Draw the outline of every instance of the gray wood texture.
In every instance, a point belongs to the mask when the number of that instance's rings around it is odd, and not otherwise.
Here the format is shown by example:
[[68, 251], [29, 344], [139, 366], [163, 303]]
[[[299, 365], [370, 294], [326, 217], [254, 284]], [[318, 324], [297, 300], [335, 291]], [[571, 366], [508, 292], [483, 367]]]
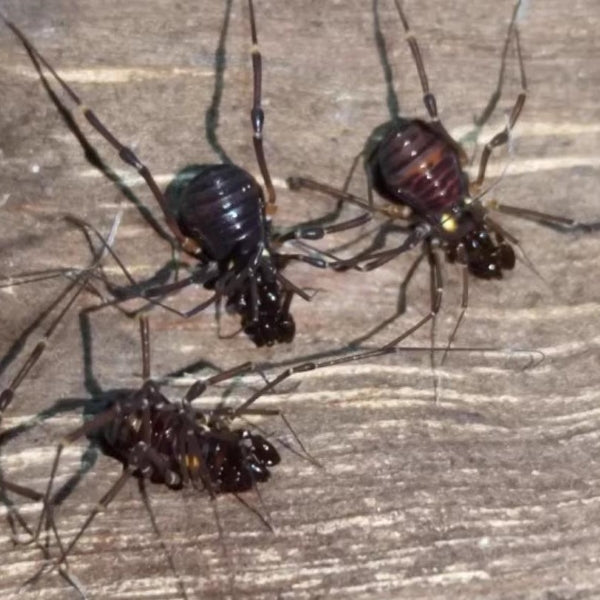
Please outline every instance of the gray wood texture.
[[[500, 219], [520, 241], [546, 283], [521, 264], [501, 282], [471, 281], [469, 311], [456, 343], [502, 348], [496, 355], [454, 354], [437, 372], [439, 388], [436, 402], [427, 354], [415, 353], [331, 368], [295, 378], [263, 402], [283, 409], [322, 470], [282, 448], [284, 460], [261, 490], [264, 508], [252, 493], [246, 499], [269, 513], [277, 532], [272, 533], [232, 498], [216, 502], [223, 532], [220, 536], [210, 501], [196, 492], [172, 493], [151, 485], [150, 496], [162, 537], [190, 598], [521, 598], [545, 600], [600, 598], [599, 330], [598, 235], [562, 235], [517, 219]], [[134, 146], [162, 183], [186, 163], [219, 161], [205, 128], [206, 112], [215, 96], [215, 53], [223, 27], [225, 2], [5, 0], [0, 5], [120, 137]], [[326, 198], [289, 192], [283, 183], [289, 174], [306, 174], [339, 185], [372, 129], [389, 118], [384, 75], [374, 35], [373, 3], [366, 1], [256, 0], [259, 34], [263, 54], [266, 151], [279, 196], [279, 224], [323, 215], [332, 205]], [[596, 0], [530, 2], [520, 27], [530, 93], [508, 156], [504, 150], [490, 161], [492, 176], [508, 169], [493, 194], [516, 205], [587, 219], [599, 218], [600, 116], [600, 8]], [[69, 211], [107, 231], [121, 198], [116, 189], [93, 170], [45, 95], [18, 40], [4, 27], [0, 28], [0, 234], [2, 274], [86, 263], [88, 254], [80, 234], [61, 219]], [[370, 274], [318, 272], [302, 265], [288, 270], [295, 283], [321, 289], [311, 304], [295, 300], [298, 334], [292, 346], [256, 350], [246, 338], [219, 340], [212, 309], [186, 322], [158, 309], [152, 312], [153, 373], [158, 376], [203, 358], [224, 368], [245, 360], [280, 361], [338, 347], [374, 326], [394, 310], [398, 284], [413, 258], [407, 255]], [[512, 2], [405, 2], [446, 127], [458, 136], [466, 132], [494, 88]], [[69, 563], [90, 598], [178, 598], [182, 595], [133, 481], [81, 539]], [[88, 398], [76, 311], [60, 325], [49, 350], [23, 385], [2, 426], [5, 431], [31, 419], [63, 398]], [[256, 173], [248, 114], [252, 89], [247, 11], [244, 2], [232, 3], [216, 137], [233, 161]], [[82, 421], [82, 406], [54, 414], [1, 446], [3, 476], [38, 490], [45, 489], [56, 441]], [[92, 316], [93, 373], [104, 390], [139, 384], [140, 360], [136, 325], [112, 309]], [[56, 512], [60, 531], [68, 540], [120, 471], [114, 460], [94, 456], [83, 441], [65, 453], [58, 482], [63, 483], [87, 461], [90, 469]], [[78, 595], [54, 574], [19, 589], [43, 561], [34, 546], [13, 545], [5, 517], [0, 520], [0, 595], [4, 598], [74, 599]], [[415, 69], [391, 1], [380, 1], [379, 16], [402, 114], [424, 116]], [[65, 283], [56, 282], [0, 289], [0, 357]], [[125, 212], [115, 248], [136, 277], [148, 276], [169, 258], [169, 249], [125, 201]], [[422, 268], [409, 291], [409, 312], [372, 344], [388, 340], [428, 311], [427, 270]], [[438, 339], [445, 340], [456, 318], [460, 300], [459, 271], [448, 265], [444, 308], [439, 320]], [[506, 90], [484, 139], [501, 127], [519, 89], [515, 61], [508, 62]], [[93, 133], [89, 135], [109, 164], [127, 174], [136, 195], [160, 219], [152, 197]], [[528, 358], [509, 349], [540, 349], [546, 356], [541, 366], [523, 371]], [[190, 288], [172, 300], [175, 306], [189, 307], [207, 294]], [[41, 507], [15, 498], [26, 518], [33, 522]], [[285, 426], [269, 419], [262, 426], [291, 441]], [[1, 375], [4, 387], [25, 356], [22, 352]], [[247, 386], [238, 384], [229, 396], [233, 403], [247, 396]], [[414, 335], [414, 344], [429, 344], [429, 330]], [[225, 389], [209, 390], [206, 402], [218, 402]], [[362, 173], [352, 188], [364, 194]], [[35, 332], [24, 346], [28, 351], [41, 333]], [[225, 320], [224, 329], [234, 331], [235, 320]], [[95, 301], [83, 295], [78, 309]]]

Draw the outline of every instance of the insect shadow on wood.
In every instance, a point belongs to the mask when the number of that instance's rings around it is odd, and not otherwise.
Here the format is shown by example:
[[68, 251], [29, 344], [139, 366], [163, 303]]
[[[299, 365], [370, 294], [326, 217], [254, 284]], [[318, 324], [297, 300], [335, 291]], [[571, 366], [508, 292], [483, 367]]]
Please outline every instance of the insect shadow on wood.
[[[94, 257], [91, 264], [63, 289], [59, 295], [39, 314], [32, 325], [26, 329], [25, 338], [53, 315], [48, 326], [7, 387], [0, 394], [0, 423], [2, 423], [4, 413], [13, 402], [18, 389], [44, 354], [54, 333], [75, 302], [85, 285], [86, 280], [90, 277], [94, 267], [98, 265], [104, 252], [104, 246]], [[11, 498], [13, 494], [26, 500], [44, 505], [46, 501], [44, 494], [36, 491], [29, 486], [9, 480], [0, 471], [0, 500], [7, 508], [7, 517], [13, 536], [13, 542], [18, 540], [17, 528], [20, 527], [28, 537], [27, 543], [33, 543], [40, 549], [43, 557], [47, 561], [52, 560], [50, 536], [46, 534], [43, 540], [39, 538], [39, 528], [31, 527]], [[62, 402], [60, 407], [52, 407], [43, 411], [29, 424], [21, 424], [13, 428], [0, 430], [0, 449], [5, 450], [10, 441], [44, 420], [59, 413], [73, 409], [73, 402]], [[69, 572], [64, 565], [59, 565], [59, 574], [67, 582], [85, 599], [85, 595], [77, 578]], [[82, 471], [69, 482], [70, 487], [74, 487], [85, 467], [89, 468], [95, 459], [93, 454], [86, 453], [82, 460]], [[120, 220], [119, 215], [115, 220], [106, 244], [111, 244]]]
[[[223, 300], [228, 311], [240, 316], [242, 329], [257, 346], [291, 342], [295, 334], [295, 324], [290, 309], [294, 294], [309, 301], [310, 295], [287, 279], [281, 272], [287, 263], [297, 260], [323, 269], [326, 265], [324, 258], [303, 254], [281, 252], [280, 247], [288, 240], [297, 238], [318, 239], [327, 233], [354, 227], [362, 223], [366, 215], [327, 227], [298, 227], [279, 234], [273, 230], [271, 219], [276, 207], [276, 193], [269, 171], [263, 147], [264, 113], [262, 107], [262, 58], [258, 44], [253, 2], [248, 0], [253, 78], [253, 99], [250, 113], [255, 155], [264, 184], [264, 190], [249, 172], [231, 163], [189, 166], [184, 169], [184, 177], [178, 177], [175, 186], [182, 193], [168, 197], [161, 191], [149, 169], [129, 147], [125, 146], [60, 76], [15, 24], [2, 15], [4, 22], [21, 41], [47, 90], [49, 86], [43, 72], [47, 71], [62, 90], [70, 103], [80, 111], [85, 119], [117, 152], [122, 161], [135, 169], [143, 179], [160, 207], [166, 224], [180, 249], [195, 260], [190, 275], [174, 282], [147, 288], [140, 294], [139, 283], [133, 286], [132, 297], [163, 298], [193, 284], [200, 284], [212, 292], [208, 300], [185, 312], [172, 310], [188, 318]], [[217, 88], [208, 122], [214, 121], [222, 84], [218, 49], [217, 54]], [[209, 129], [209, 142], [215, 147], [216, 125]], [[129, 299], [128, 291], [123, 291], [113, 303]], [[230, 4], [226, 4], [225, 30], [228, 24]], [[56, 105], [57, 95], [53, 93], [50, 98]], [[225, 158], [218, 145], [216, 152]]]
[[[501, 64], [497, 85], [481, 115], [474, 120], [477, 131], [488, 121], [501, 98], [509, 49], [515, 47], [521, 88], [508, 117], [506, 126], [486, 143], [481, 154], [476, 178], [472, 182], [464, 170], [469, 160], [461, 144], [452, 138], [439, 119], [436, 98], [431, 90], [417, 39], [410, 28], [400, 0], [394, 2], [419, 78], [428, 120], [404, 117], [394, 112], [398, 110], [384, 41], [379, 27], [378, 0], [374, 0], [375, 37], [386, 80], [391, 120], [377, 127], [369, 137], [363, 149], [353, 162], [343, 187], [339, 189], [306, 177], [290, 177], [289, 188], [311, 190], [337, 198], [339, 208], [346, 204], [354, 205], [386, 218], [367, 248], [350, 258], [332, 264], [338, 271], [353, 268], [363, 271], [374, 270], [406, 252], [420, 246], [420, 251], [401, 282], [396, 312], [374, 328], [351, 342], [350, 346], [358, 346], [390, 325], [405, 312], [407, 288], [420, 263], [426, 258], [429, 265], [430, 307], [428, 313], [414, 325], [385, 345], [393, 347], [427, 323], [431, 323], [434, 346], [436, 317], [441, 308], [443, 292], [442, 259], [460, 266], [462, 273], [462, 295], [460, 312], [447, 344], [450, 349], [468, 306], [468, 284], [470, 276], [486, 280], [500, 279], [515, 266], [516, 256], [513, 246], [519, 248], [526, 264], [537, 273], [523, 252], [518, 240], [491, 216], [495, 211], [532, 221], [560, 232], [588, 232], [600, 230], [600, 222], [585, 223], [563, 216], [505, 204], [488, 196], [493, 186], [484, 187], [487, 164], [495, 149], [507, 144], [524, 105], [527, 93], [527, 84], [518, 26], [521, 1], [515, 3], [502, 51]], [[348, 192], [348, 187], [361, 158], [366, 172], [367, 200]], [[404, 240], [397, 247], [385, 248], [387, 236], [394, 232], [406, 232]], [[373, 190], [389, 204], [374, 205]]]
[[48, 347], [50, 339], [85, 289], [89, 289], [99, 295], [97, 288], [92, 285], [92, 279], [97, 278], [103, 281], [103, 276], [96, 274], [106, 253], [112, 253], [112, 247], [121, 221], [122, 213], [120, 210], [114, 219], [108, 236], [104, 238], [94, 227], [93, 232], [100, 238], [101, 244], [99, 248], [94, 245], [90, 235], [85, 227], [80, 227], [92, 251], [92, 260], [84, 269], [59, 269], [60, 273], [67, 277], [70, 281], [48, 305], [38, 314], [30, 324], [11, 346], [7, 356], [10, 360], [4, 357], [2, 361], [8, 365], [24, 347], [29, 337], [49, 320], [45, 330], [10, 381], [7, 387], [0, 392], [0, 424], [6, 411], [12, 403], [19, 387], [39, 361]]
[[[18, 508], [7, 494], [9, 493], [14, 494], [35, 503], [39, 503], [43, 502], [44, 495], [27, 486], [23, 486], [7, 480], [0, 474], [0, 502], [6, 507], [7, 513], [7, 519], [12, 535], [12, 543], [16, 545], [21, 543], [19, 540], [18, 526], [30, 537], [27, 543], [34, 542], [37, 547], [41, 552], [43, 559], [47, 561], [51, 560], [52, 556], [47, 541], [41, 542], [36, 536], [34, 529], [29, 525], [27, 521], [21, 514]], [[86, 597], [81, 584], [75, 575], [69, 572], [63, 565], [59, 565], [58, 569], [60, 577], [79, 593], [82, 598]]]
[[[54, 299], [35, 318], [9, 350], [9, 357], [11, 352], [16, 356], [25, 345], [28, 337], [46, 322], [46, 327], [38, 340], [6, 387], [0, 394], [0, 424], [2, 424], [5, 411], [12, 405], [19, 387], [32, 371], [46, 351], [53, 335], [62, 321], [74, 305], [81, 292], [104, 256], [106, 249], [113, 243], [122, 215], [120, 211], [113, 222], [110, 232], [100, 250], [93, 250], [90, 264], [76, 274], [64, 269], [61, 273], [73, 278]], [[18, 527], [28, 536], [27, 543], [33, 543], [41, 551], [43, 558], [47, 561], [52, 559], [50, 538], [47, 534], [42, 541], [34, 528], [30, 526], [10, 496], [15, 495], [29, 501], [44, 504], [44, 494], [36, 491], [29, 486], [9, 480], [0, 472], [0, 500], [7, 508], [7, 517], [15, 542], [19, 541]], [[12, 428], [0, 430], [0, 449], [5, 450], [9, 442], [32, 426], [22, 424]], [[77, 578], [68, 572], [62, 564], [58, 569], [61, 577], [71, 585], [81, 596], [85, 597]], [[54, 408], [44, 411], [33, 420], [35, 424], [62, 411], [72, 409], [72, 405], [68, 403], [69, 407]], [[12, 360], [3, 359], [3, 363], [8, 366]]]

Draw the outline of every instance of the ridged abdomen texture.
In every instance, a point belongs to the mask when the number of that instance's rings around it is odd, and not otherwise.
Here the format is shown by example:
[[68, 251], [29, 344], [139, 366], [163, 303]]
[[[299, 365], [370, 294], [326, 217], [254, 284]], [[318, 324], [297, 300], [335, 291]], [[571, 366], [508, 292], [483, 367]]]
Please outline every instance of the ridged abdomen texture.
[[234, 251], [238, 254], [251, 254], [264, 237], [262, 209], [263, 199], [262, 190], [254, 178], [244, 170], [234, 165], [203, 165], [182, 191], [176, 210], [176, 218], [181, 229], [185, 235], [198, 241], [207, 257], [212, 260], [223, 260], [231, 258]]
[[418, 120], [399, 121], [398, 127], [392, 129], [381, 142], [370, 163], [374, 186], [377, 192], [388, 201], [406, 205], [422, 216], [433, 213], [440, 213], [459, 202], [467, 193], [466, 182], [456, 150], [450, 146], [442, 136], [423, 122]]

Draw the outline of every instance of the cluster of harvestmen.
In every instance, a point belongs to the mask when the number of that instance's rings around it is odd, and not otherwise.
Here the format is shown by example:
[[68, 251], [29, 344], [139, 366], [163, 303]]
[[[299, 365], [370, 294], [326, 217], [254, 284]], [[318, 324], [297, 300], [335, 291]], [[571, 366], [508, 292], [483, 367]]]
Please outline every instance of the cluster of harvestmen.
[[[49, 96], [89, 156], [95, 154], [72, 115], [51, 86], [47, 73], [91, 125], [118, 153], [121, 160], [138, 171], [161, 208], [165, 222], [177, 246], [196, 261], [189, 276], [160, 286], [143, 287], [136, 282], [111, 248], [117, 224], [106, 240], [92, 225], [70, 215], [69, 219], [84, 230], [91, 246], [93, 236], [102, 243], [88, 269], [63, 273], [72, 279], [44, 314], [61, 307], [42, 338], [6, 389], [0, 395], [0, 417], [11, 404], [20, 385], [42, 355], [50, 337], [84, 290], [104, 298], [101, 306], [118, 305], [136, 296], [163, 307], [163, 298], [195, 283], [213, 292], [207, 300], [181, 315], [188, 318], [223, 300], [228, 310], [240, 316], [242, 329], [257, 347], [293, 341], [296, 328], [290, 310], [294, 294], [310, 301], [310, 296], [281, 273], [289, 261], [300, 261], [319, 268], [373, 270], [422, 243], [422, 250], [401, 284], [402, 295], [424, 256], [430, 264], [430, 311], [419, 322], [378, 349], [315, 362], [301, 362], [280, 373], [236, 408], [197, 409], [192, 404], [209, 386], [256, 370], [252, 363], [244, 363], [193, 384], [178, 404], [167, 399], [150, 375], [150, 343], [147, 317], [140, 317], [143, 384], [66, 436], [58, 446], [45, 494], [12, 482], [2, 480], [3, 489], [43, 504], [43, 513], [35, 530], [15, 511], [15, 516], [65, 578], [76, 586], [65, 567], [69, 554], [100, 510], [107, 508], [131, 476], [137, 477], [144, 496], [146, 480], [177, 490], [188, 485], [205, 491], [212, 498], [221, 493], [232, 494], [248, 507], [240, 494], [269, 479], [270, 469], [280, 462], [278, 451], [262, 432], [232, 425], [235, 419], [252, 414], [281, 416], [293, 433], [281, 410], [253, 408], [255, 401], [293, 374], [398, 351], [398, 343], [435, 318], [441, 307], [443, 287], [440, 252], [463, 268], [462, 310], [445, 351], [450, 347], [468, 304], [468, 274], [485, 279], [501, 278], [504, 271], [514, 268], [516, 239], [488, 214], [493, 210], [528, 219], [562, 231], [597, 231], [598, 223], [580, 223], [570, 219], [484, 200], [488, 190], [483, 189], [488, 160], [494, 149], [506, 143], [526, 100], [526, 81], [517, 24], [520, 1], [515, 5], [503, 50], [498, 86], [477, 124], [481, 126], [489, 119], [501, 95], [504, 67], [511, 42], [515, 44], [522, 87], [504, 129], [485, 144], [476, 180], [470, 183], [464, 170], [467, 155], [439, 121], [436, 99], [430, 90], [421, 54], [399, 0], [394, 0], [419, 76], [429, 121], [396, 117], [363, 157], [368, 181], [368, 201], [349, 193], [305, 177], [290, 177], [290, 188], [315, 190], [364, 209], [360, 216], [330, 225], [299, 225], [282, 234], [274, 229], [271, 219], [276, 207], [276, 195], [263, 150], [262, 67], [252, 0], [248, 0], [254, 89], [251, 116], [255, 154], [266, 192], [247, 171], [233, 164], [202, 165], [186, 170], [185, 178], [162, 192], [145, 164], [119, 140], [52, 67], [16, 25], [0, 12], [0, 17], [22, 43]], [[87, 436], [97, 437], [106, 453], [123, 463], [123, 473], [110, 487], [68, 545], [63, 543], [55, 521], [55, 481], [63, 448]], [[326, 263], [327, 253], [320, 255], [281, 252], [282, 244], [293, 239], [313, 240], [367, 223], [377, 212], [388, 218], [369, 247], [352, 258]], [[118, 289], [102, 273], [101, 261], [108, 253], [115, 259], [132, 286]], [[413, 212], [407, 223], [408, 234], [400, 246], [383, 250], [387, 236], [407, 207]], [[52, 557], [47, 545], [38, 542], [41, 531], [52, 531], [59, 547], [58, 556]], [[386, 327], [400, 315], [403, 308], [357, 341], [364, 341]], [[392, 206], [374, 206], [373, 189]], [[99, 287], [102, 283], [112, 296], [108, 301]], [[297, 436], [293, 434], [304, 456], [310, 458]], [[268, 526], [270, 520], [255, 510]], [[361, 153], [351, 168], [350, 180]]]

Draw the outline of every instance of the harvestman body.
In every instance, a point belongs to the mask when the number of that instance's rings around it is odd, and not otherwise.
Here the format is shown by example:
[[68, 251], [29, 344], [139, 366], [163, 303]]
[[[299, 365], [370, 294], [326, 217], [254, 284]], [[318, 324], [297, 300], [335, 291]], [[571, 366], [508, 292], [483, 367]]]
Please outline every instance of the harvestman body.
[[283, 254], [276, 248], [291, 238], [317, 239], [328, 233], [356, 226], [365, 220], [360, 218], [325, 228], [319, 227], [297, 228], [280, 235], [273, 232], [270, 217], [276, 210], [276, 197], [263, 149], [264, 112], [261, 106], [262, 88], [262, 60], [258, 45], [253, 3], [248, 0], [251, 31], [254, 92], [251, 119], [255, 154], [265, 186], [267, 201], [263, 189], [250, 173], [235, 164], [201, 165], [182, 186], [176, 186], [178, 194], [168, 195], [161, 191], [148, 168], [129, 147], [122, 144], [91, 108], [87, 107], [76, 93], [36, 49], [20, 29], [0, 12], [0, 17], [21, 41], [52, 100], [60, 111], [71, 112], [62, 105], [48, 83], [43, 69], [48, 71], [88, 122], [118, 153], [121, 160], [138, 171], [161, 208], [166, 223], [180, 248], [197, 261], [191, 275], [173, 283], [145, 290], [142, 295], [147, 298], [171, 294], [198, 282], [214, 292], [209, 299], [181, 316], [190, 317], [225, 298], [227, 310], [240, 315], [242, 329], [257, 346], [293, 341], [296, 327], [289, 308], [295, 293], [308, 301], [311, 297], [283, 276], [282, 269], [289, 260], [298, 260], [321, 268], [326, 266], [324, 259], [300, 254]]
[[[423, 92], [423, 101], [429, 117], [428, 121], [397, 116], [366, 148], [364, 157], [369, 197], [369, 203], [345, 191], [361, 153], [354, 164], [342, 191], [304, 177], [291, 177], [289, 183], [292, 189], [312, 189], [387, 216], [389, 226], [397, 219], [405, 219], [406, 208], [410, 209], [409, 232], [402, 244], [395, 248], [381, 250], [387, 234], [383, 229], [370, 246], [352, 258], [335, 263], [334, 268], [345, 269], [354, 267], [364, 271], [372, 270], [421, 244], [424, 248], [409, 270], [402, 284], [398, 311], [394, 315], [354, 342], [363, 342], [398, 318], [404, 310], [406, 288], [423, 256], [427, 256], [430, 266], [431, 311], [415, 325], [385, 345], [393, 346], [435, 317], [441, 308], [443, 285], [440, 251], [444, 253], [447, 261], [461, 265], [463, 276], [462, 311], [450, 338], [450, 346], [468, 305], [468, 274], [483, 279], [499, 279], [515, 266], [515, 253], [512, 246], [519, 242], [489, 215], [494, 210], [531, 220], [560, 231], [591, 231], [600, 229], [600, 223], [581, 223], [571, 219], [485, 200], [483, 187], [488, 161], [494, 149], [506, 144], [525, 103], [527, 86], [516, 19], [522, 2], [515, 3], [502, 55], [502, 64], [497, 88], [476, 124], [480, 127], [489, 119], [501, 95], [505, 64], [510, 42], [514, 39], [520, 72], [521, 90], [508, 118], [507, 126], [486, 144], [482, 153], [476, 179], [471, 182], [464, 169], [468, 162], [466, 154], [460, 144], [450, 136], [440, 121], [435, 96], [430, 90], [419, 46], [411, 30], [399, 0], [394, 0], [417, 70]], [[372, 190], [389, 202], [390, 206], [373, 207]]]

